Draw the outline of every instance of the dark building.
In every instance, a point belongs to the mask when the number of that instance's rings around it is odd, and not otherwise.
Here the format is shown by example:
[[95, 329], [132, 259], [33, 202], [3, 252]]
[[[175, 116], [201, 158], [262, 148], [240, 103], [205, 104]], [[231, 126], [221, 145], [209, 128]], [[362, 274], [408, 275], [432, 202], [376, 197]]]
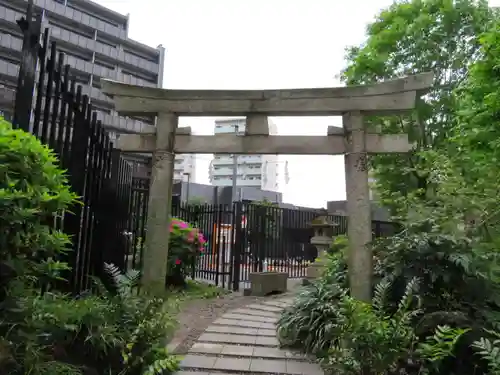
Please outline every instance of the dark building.
[[[58, 51], [65, 53], [65, 61], [71, 68], [70, 74], [83, 88], [83, 93], [88, 95], [93, 106], [97, 113], [97, 117], [110, 132], [112, 137], [118, 133], [136, 133], [141, 131], [145, 124], [154, 125], [153, 118], [137, 117], [119, 117], [114, 109], [114, 102], [100, 91], [101, 79], [105, 78], [141, 86], [162, 87], [165, 49], [161, 46], [153, 48], [128, 38], [129, 17], [115, 12], [89, 0], [33, 0], [35, 12], [42, 15], [42, 29], [48, 28], [50, 32], [50, 40], [56, 42]], [[22, 33], [16, 21], [25, 16], [28, 0], [0, 0], [0, 111], [7, 115], [12, 111], [21, 55], [22, 41]]]
[[[186, 202], [188, 198], [195, 200], [199, 200], [205, 203], [212, 204], [232, 204], [232, 186], [222, 187], [193, 183], [182, 182], [174, 183], [173, 194], [179, 197], [182, 202]], [[238, 201], [255, 201], [268, 200], [274, 203], [281, 204], [282, 202], [282, 193], [271, 191], [267, 191], [252, 187], [238, 187], [236, 196], [238, 197]]]

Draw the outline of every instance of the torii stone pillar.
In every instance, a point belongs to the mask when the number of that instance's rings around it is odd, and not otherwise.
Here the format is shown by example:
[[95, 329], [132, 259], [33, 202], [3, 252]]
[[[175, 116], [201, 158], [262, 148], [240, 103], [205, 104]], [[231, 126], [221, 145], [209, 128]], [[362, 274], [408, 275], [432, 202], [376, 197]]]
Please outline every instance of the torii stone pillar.
[[[368, 185], [367, 154], [408, 152], [411, 148], [406, 134], [394, 134], [388, 135], [366, 132], [363, 123], [363, 116], [401, 113], [414, 109], [418, 93], [431, 87], [433, 79], [433, 73], [426, 73], [372, 85], [332, 88], [278, 90], [168, 90], [135, 86], [107, 80], [102, 80], [102, 88], [105, 93], [114, 96], [116, 111], [128, 115], [158, 115], [158, 128], [148, 129], [147, 134], [121, 136], [117, 147], [127, 152], [154, 153], [153, 177], [151, 182], [143, 282], [147, 284], [164, 283], [166, 272], [169, 235], [168, 231], [174, 157], [176, 153], [332, 155], [345, 155], [349, 247], [349, 274], [352, 297], [370, 302], [371, 296], [372, 256], [369, 246], [371, 239], [371, 215]], [[269, 136], [267, 116], [317, 116], [342, 116], [344, 130], [330, 126], [326, 136]], [[177, 116], [245, 116], [247, 120], [246, 135], [222, 134], [214, 136], [192, 135], [177, 129]]]
[[[178, 125], [178, 116], [173, 113], [165, 113], [163, 112], [158, 114], [157, 121], [156, 140], [155, 149], [153, 153], [153, 158], [146, 227], [145, 249], [164, 248], [167, 254], [170, 234], [168, 224], [171, 213], [172, 193], [174, 171], [175, 156], [174, 152], [175, 136]], [[156, 259], [155, 252], [151, 251], [145, 251], [143, 255], [143, 272], [142, 276], [145, 285], [148, 285], [152, 289], [159, 289], [164, 287], [165, 283], [165, 277], [167, 270], [167, 261], [162, 259]], [[159, 281], [159, 275], [163, 275], [163, 281]]]
[[346, 153], [344, 157], [346, 194], [348, 218], [348, 235], [349, 241], [348, 270], [350, 288], [357, 291], [357, 298], [367, 302], [371, 301], [372, 290], [373, 258], [372, 253], [369, 247], [372, 240], [371, 217], [371, 205], [369, 195], [369, 186], [365, 127], [363, 122], [363, 118], [360, 112], [351, 112], [343, 115], [343, 123], [346, 139]]

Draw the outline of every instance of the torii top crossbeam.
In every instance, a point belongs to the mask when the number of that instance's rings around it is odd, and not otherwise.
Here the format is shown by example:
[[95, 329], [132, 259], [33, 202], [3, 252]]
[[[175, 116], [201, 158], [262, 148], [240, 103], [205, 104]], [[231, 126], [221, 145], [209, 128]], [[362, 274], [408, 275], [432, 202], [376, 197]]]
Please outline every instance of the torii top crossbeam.
[[364, 114], [384, 114], [410, 110], [414, 108], [417, 92], [428, 89], [432, 85], [433, 73], [424, 73], [403, 78], [370, 85], [327, 88], [269, 90], [174, 90], [130, 85], [110, 80], [102, 80], [102, 91], [106, 94], [114, 96], [115, 107], [118, 112], [124, 115], [156, 114], [162, 112], [174, 113], [179, 116], [244, 116], [250, 113], [259, 113], [271, 116], [312, 116], [317, 115], [324, 116], [341, 115], [347, 112], [358, 111]]

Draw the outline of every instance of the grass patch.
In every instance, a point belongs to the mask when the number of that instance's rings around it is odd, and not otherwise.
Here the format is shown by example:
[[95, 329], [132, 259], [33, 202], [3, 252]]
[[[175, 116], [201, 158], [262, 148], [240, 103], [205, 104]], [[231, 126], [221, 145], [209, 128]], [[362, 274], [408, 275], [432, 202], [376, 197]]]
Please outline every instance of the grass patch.
[[225, 289], [209, 284], [191, 280], [186, 280], [186, 288], [172, 288], [166, 291], [166, 299], [172, 298], [176, 299], [180, 302], [185, 302], [195, 300], [206, 300], [215, 298], [229, 293], [229, 291]]

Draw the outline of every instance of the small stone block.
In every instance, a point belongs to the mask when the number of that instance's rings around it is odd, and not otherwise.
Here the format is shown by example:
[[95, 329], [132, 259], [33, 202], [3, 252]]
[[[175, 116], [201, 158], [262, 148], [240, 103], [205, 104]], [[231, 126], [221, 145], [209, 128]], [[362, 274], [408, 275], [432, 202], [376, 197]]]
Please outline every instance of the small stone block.
[[269, 358], [281, 358], [285, 359], [289, 357], [287, 357], [287, 352], [283, 350], [277, 348], [261, 347], [255, 347], [253, 351], [253, 355], [254, 357]]
[[261, 336], [276, 337], [276, 330], [274, 329], [259, 329], [257, 333], [257, 335]]
[[251, 284], [251, 289], [252, 295], [259, 296], [265, 296], [274, 293], [286, 293], [287, 288], [288, 273], [280, 272], [251, 272], [249, 277]]
[[175, 372], [174, 375], [211, 375], [211, 373], [207, 372], [189, 371], [178, 371], [180, 372]]
[[229, 326], [239, 326], [238, 321], [239, 320], [229, 319], [220, 318], [216, 320], [215, 319], [214, 324], [217, 324]]
[[272, 306], [265, 304], [249, 304], [251, 305], [247, 305], [246, 308], [250, 308], [252, 309], [265, 311], [277, 313], [281, 312], [282, 308], [276, 306]]
[[257, 336], [257, 338], [255, 341], [255, 345], [266, 346], [272, 346], [277, 347], [279, 344], [277, 338], [273, 337]]
[[228, 343], [229, 337], [230, 335], [225, 334], [211, 333], [204, 333], [198, 338], [199, 342], [203, 342]]
[[246, 357], [246, 356], [250, 357], [253, 355], [255, 347], [251, 346], [235, 345], [224, 345], [222, 349], [221, 354], [223, 355], [242, 356]]
[[249, 308], [240, 308], [232, 311], [235, 314], [248, 315], [260, 317], [268, 317], [273, 318], [280, 317], [278, 313], [260, 310], [257, 310]]
[[258, 316], [253, 316], [229, 313], [224, 315], [223, 318], [228, 319], [241, 320], [252, 321], [262, 323], [275, 323], [277, 320], [277, 318], [266, 317]]
[[201, 355], [187, 354], [189, 355], [185, 356], [181, 363], [181, 367], [184, 368], [195, 368], [208, 369], [212, 369], [214, 365], [217, 358], [215, 357], [210, 357]]
[[234, 371], [249, 371], [251, 363], [251, 358], [237, 358], [219, 357], [213, 366], [213, 370]]
[[287, 360], [286, 363], [286, 374], [301, 375], [323, 375], [324, 373], [319, 364], [315, 363], [311, 363]]
[[260, 327], [258, 328], [269, 329], [276, 330], [276, 325], [273, 323], [260, 323]]
[[216, 354], [220, 354], [223, 348], [223, 345], [219, 344], [209, 343], [198, 342], [194, 344], [193, 345], [189, 351], [190, 353], [192, 352], [201, 353]]
[[217, 333], [237, 334], [242, 335], [253, 335], [253, 336], [257, 335], [258, 329], [256, 328], [240, 327], [228, 326], [218, 325], [215, 325], [207, 327], [206, 332]]
[[225, 341], [232, 344], [244, 344], [251, 345], [255, 344], [256, 340], [257, 337], [257, 339], [260, 337], [255, 336], [235, 335], [226, 335], [228, 341]]
[[286, 361], [282, 360], [276, 360], [256, 359], [252, 359], [250, 367], [250, 371], [257, 372], [262, 372], [270, 374], [277, 374], [275, 373], [281, 374], [286, 373]]

